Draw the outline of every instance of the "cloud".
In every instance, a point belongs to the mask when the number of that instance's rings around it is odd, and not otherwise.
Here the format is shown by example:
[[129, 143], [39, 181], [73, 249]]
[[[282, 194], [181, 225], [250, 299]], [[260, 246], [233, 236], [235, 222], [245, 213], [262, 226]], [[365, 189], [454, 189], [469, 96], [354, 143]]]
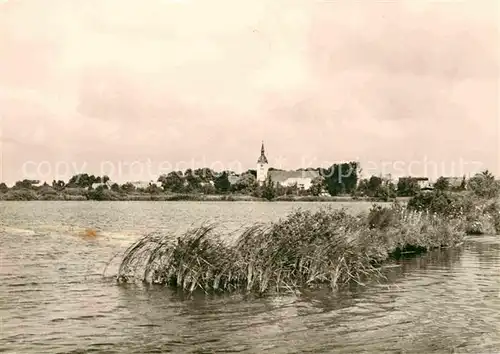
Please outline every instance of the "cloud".
[[145, 4], [137, 1], [17, 0], [0, 5], [0, 110], [4, 138], [3, 161], [4, 178], [19, 179], [19, 163], [30, 156], [53, 160], [90, 161], [96, 166], [103, 160], [150, 158], [174, 161], [203, 156], [210, 160], [240, 160], [249, 168], [253, 167], [263, 138], [271, 154], [285, 156], [290, 168], [299, 167], [305, 155], [324, 161], [359, 158], [363, 161], [410, 160], [426, 155], [448, 162], [460, 158], [481, 159], [492, 170], [499, 172], [498, 89], [498, 51], [497, 2], [492, 0], [452, 2], [419, 1], [375, 2], [283, 0], [272, 1], [186, 0], [182, 2], [152, 0]]

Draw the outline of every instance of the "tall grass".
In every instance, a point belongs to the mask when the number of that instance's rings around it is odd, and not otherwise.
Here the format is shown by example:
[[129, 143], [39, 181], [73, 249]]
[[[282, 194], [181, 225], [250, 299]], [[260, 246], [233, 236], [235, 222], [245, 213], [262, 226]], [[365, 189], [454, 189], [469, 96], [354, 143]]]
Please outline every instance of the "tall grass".
[[409, 210], [422, 211], [431, 213], [440, 217], [461, 219], [463, 226], [466, 233], [471, 235], [484, 234], [500, 234], [500, 203], [498, 197], [492, 198], [479, 197], [473, 193], [454, 193], [437, 191], [435, 192], [428, 192], [420, 193], [409, 201], [408, 206]]
[[127, 281], [132, 277], [138, 277], [145, 282], [153, 284], [166, 284], [173, 287], [187, 290], [191, 292], [198, 288], [208, 291], [212, 289], [233, 290], [238, 283], [237, 274], [232, 273], [237, 269], [233, 263], [234, 250], [223, 243], [212, 224], [188, 231], [183, 236], [173, 240], [170, 235], [153, 235], [144, 237], [132, 245], [126, 252], [119, 269], [119, 281]]
[[437, 247], [451, 247], [461, 242], [464, 235], [460, 219], [442, 218], [428, 213], [411, 211], [396, 204], [392, 208], [373, 207], [368, 214], [352, 215], [345, 210], [324, 209], [314, 212], [299, 210], [276, 222], [268, 225], [257, 224], [243, 230], [233, 243], [228, 243], [214, 225], [204, 226], [190, 230], [178, 238], [167, 235], [152, 235], [141, 238], [126, 251], [119, 270], [118, 280], [123, 283], [138, 279], [147, 283], [162, 284], [188, 292], [199, 290], [210, 292], [246, 291], [260, 294], [271, 291], [279, 292], [302, 287], [314, 287], [325, 285], [335, 289], [352, 282], [362, 282], [365, 278], [379, 274], [379, 264], [390, 257], [399, 257], [410, 252], [420, 252]]

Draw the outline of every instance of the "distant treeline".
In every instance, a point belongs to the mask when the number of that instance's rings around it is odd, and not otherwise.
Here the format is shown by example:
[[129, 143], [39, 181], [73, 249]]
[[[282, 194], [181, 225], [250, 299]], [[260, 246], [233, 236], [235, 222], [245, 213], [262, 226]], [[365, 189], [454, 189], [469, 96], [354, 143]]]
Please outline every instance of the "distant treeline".
[[[182, 197], [178, 195], [185, 195], [184, 199], [194, 199], [198, 196], [219, 195], [223, 196], [237, 195], [270, 200], [295, 196], [306, 197], [350, 196], [354, 198], [367, 198], [384, 201], [399, 197], [410, 197], [415, 195], [422, 189], [418, 178], [412, 177], [399, 178], [398, 182], [379, 176], [372, 176], [366, 179], [360, 179], [360, 165], [356, 161], [339, 164], [335, 164], [328, 168], [310, 168], [303, 171], [317, 171], [319, 176], [313, 179], [310, 188], [306, 190], [295, 185], [283, 186], [273, 181], [270, 177], [261, 185], [256, 181], [256, 171], [251, 169], [239, 174], [229, 171], [216, 172], [207, 168], [172, 172], [159, 176], [156, 182], [140, 183], [129, 182], [122, 184], [112, 182], [108, 176], [97, 176], [84, 173], [72, 176], [68, 181], [55, 180], [50, 184], [28, 179], [18, 181], [10, 188], [4, 183], [0, 183], [0, 199], [7, 200], [168, 200]], [[488, 190], [492, 183], [496, 188], [498, 184], [491, 172], [485, 171], [469, 179], [463, 177], [459, 183], [450, 183], [448, 178], [440, 177], [433, 186], [437, 189], [459, 191], [471, 188], [478, 190]], [[277, 170], [270, 167], [269, 171]]]

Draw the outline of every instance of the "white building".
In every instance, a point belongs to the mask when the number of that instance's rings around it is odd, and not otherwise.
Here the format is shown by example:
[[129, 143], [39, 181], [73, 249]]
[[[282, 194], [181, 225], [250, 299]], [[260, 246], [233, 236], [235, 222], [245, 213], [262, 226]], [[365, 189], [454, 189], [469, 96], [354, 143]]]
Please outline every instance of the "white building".
[[152, 185], [156, 185], [157, 187], [162, 188], [162, 186], [161, 182], [152, 181], [152, 180], [150, 181], [135, 181], [130, 183], [137, 189], [146, 189], [150, 186]]
[[238, 182], [240, 178], [240, 176], [235, 174], [229, 174], [228, 176], [228, 180], [231, 185], [232, 185]]
[[309, 170], [290, 171], [274, 170], [269, 171], [268, 161], [265, 152], [264, 145], [262, 142], [261, 154], [257, 162], [257, 181], [261, 186], [268, 177], [270, 177], [273, 183], [278, 184], [284, 187], [289, 187], [295, 185], [300, 189], [306, 190], [310, 188], [314, 179], [320, 177], [319, 171]]
[[93, 183], [91, 188], [93, 189], [97, 189], [97, 188], [102, 186], [103, 188], [104, 186], [106, 187], [110, 190], [113, 183], [109, 180], [105, 183]]
[[416, 180], [421, 190], [422, 189], [431, 189], [434, 187], [429, 179], [430, 178], [424, 177], [417, 177]]
[[268, 173], [270, 177], [273, 182], [280, 185], [284, 187], [290, 187], [296, 185], [299, 189], [308, 190], [312, 185], [313, 180], [321, 176], [320, 175], [319, 172], [312, 170], [287, 171], [273, 170]]
[[405, 180], [411, 180], [417, 183], [420, 189], [431, 189], [434, 187], [428, 177], [399, 177], [398, 182]]
[[45, 182], [43, 182], [39, 180], [34, 180], [32, 184], [30, 185], [33, 187], [41, 187], [43, 186]]

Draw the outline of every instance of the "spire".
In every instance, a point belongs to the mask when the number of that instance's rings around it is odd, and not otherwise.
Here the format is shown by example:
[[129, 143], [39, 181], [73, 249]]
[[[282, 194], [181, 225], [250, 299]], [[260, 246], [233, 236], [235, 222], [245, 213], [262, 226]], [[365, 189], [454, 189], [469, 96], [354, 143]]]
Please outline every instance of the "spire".
[[268, 162], [268, 161], [265, 155], [264, 143], [262, 140], [261, 153], [261, 154], [257, 162], [257, 163], [262, 164], [267, 164]]

